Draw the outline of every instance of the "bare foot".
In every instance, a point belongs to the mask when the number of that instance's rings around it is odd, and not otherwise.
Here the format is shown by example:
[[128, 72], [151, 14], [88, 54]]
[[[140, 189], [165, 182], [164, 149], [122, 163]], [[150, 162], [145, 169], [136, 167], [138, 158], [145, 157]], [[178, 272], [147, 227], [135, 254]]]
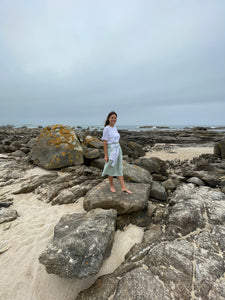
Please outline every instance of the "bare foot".
[[114, 193], [117, 191], [115, 190], [114, 186], [112, 187], [110, 187], [110, 191]]
[[129, 194], [132, 194], [132, 192], [126, 188], [125, 189], [121, 189], [121, 191]]

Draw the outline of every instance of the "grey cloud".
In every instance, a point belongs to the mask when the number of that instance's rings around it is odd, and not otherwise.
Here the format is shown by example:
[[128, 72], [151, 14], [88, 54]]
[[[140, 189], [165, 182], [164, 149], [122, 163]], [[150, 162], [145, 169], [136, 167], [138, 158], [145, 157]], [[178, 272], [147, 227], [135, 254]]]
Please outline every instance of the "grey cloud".
[[[225, 1], [219, 0], [181, 1], [165, 1], [157, 2], [144, 0], [107, 2], [103, 1], [53, 1], [47, 0], [42, 2], [34, 1], [28, 3], [24, 0], [11, 2], [3, 0], [0, 5], [0, 37], [1, 41], [0, 54], [0, 120], [10, 123], [17, 120], [42, 121], [58, 121], [71, 122], [75, 120], [85, 123], [104, 123], [105, 114], [112, 109], [116, 109], [121, 117], [122, 124], [141, 123], [149, 123], [151, 119], [156, 124], [165, 124], [171, 122], [171, 114], [174, 114], [173, 123], [186, 122], [200, 123], [208, 120], [209, 124], [225, 122], [221, 113], [225, 107], [224, 101], [225, 91], [224, 87], [225, 77]], [[204, 110], [204, 117], [199, 113]]]

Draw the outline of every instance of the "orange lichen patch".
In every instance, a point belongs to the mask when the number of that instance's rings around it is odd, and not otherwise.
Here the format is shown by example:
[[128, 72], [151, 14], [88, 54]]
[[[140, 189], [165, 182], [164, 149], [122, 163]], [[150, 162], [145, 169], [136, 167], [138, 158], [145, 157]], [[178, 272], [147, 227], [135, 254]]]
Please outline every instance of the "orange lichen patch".
[[57, 156], [55, 154], [52, 158], [52, 161], [56, 160]]
[[73, 163], [74, 162], [73, 155], [70, 153], [68, 153], [68, 156], [69, 162]]
[[47, 144], [51, 146], [52, 145], [54, 145], [56, 147], [59, 145], [64, 144], [70, 149], [72, 150], [74, 148], [73, 144], [75, 144], [79, 143], [77, 138], [74, 132], [70, 127], [58, 124], [56, 125], [48, 126], [44, 128], [43, 129], [39, 135], [38, 139], [40, 140], [42, 138], [46, 137], [47, 139]]
[[61, 155], [64, 156], [68, 154], [66, 152], [62, 152]]
[[94, 145], [96, 141], [97, 143], [101, 142], [98, 138], [91, 136], [86, 136], [84, 143], [87, 145], [87, 144]]
[[65, 149], [72, 150], [74, 150], [74, 146], [70, 144], [66, 144], [65, 146], [64, 144]]

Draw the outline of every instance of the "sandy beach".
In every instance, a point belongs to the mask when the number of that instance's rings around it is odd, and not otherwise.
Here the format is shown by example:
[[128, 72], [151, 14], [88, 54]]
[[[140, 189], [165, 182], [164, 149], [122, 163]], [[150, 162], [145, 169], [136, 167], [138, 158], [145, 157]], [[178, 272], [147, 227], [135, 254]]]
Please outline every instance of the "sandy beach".
[[[17, 210], [19, 217], [14, 221], [0, 224], [0, 230], [1, 242], [8, 250], [0, 255], [0, 263], [2, 274], [0, 277], [0, 299], [9, 300], [13, 299], [18, 300], [26, 299], [31, 300], [62, 300], [74, 300], [79, 291], [89, 287], [101, 275], [113, 272], [123, 261], [125, 255], [134, 244], [142, 241], [143, 229], [133, 225], [129, 225], [124, 231], [117, 231], [116, 233], [111, 255], [104, 263], [98, 275], [83, 280], [75, 279], [71, 280], [62, 278], [52, 274], [47, 274], [44, 266], [39, 263], [38, 258], [53, 236], [54, 227], [63, 215], [78, 212], [83, 212], [83, 198], [80, 198], [78, 202], [74, 204], [60, 205], [53, 206], [37, 199], [37, 195], [33, 193], [19, 195], [13, 195], [14, 199], [14, 204], [10, 207]], [[24, 178], [35, 175], [48, 173], [40, 168], [34, 168], [24, 174]], [[7, 188], [1, 188], [0, 195], [7, 193], [12, 193], [19, 186], [15, 184], [12, 191]]]
[[[14, 202], [12, 208], [17, 210], [19, 217], [14, 221], [6, 223], [0, 224], [1, 242], [8, 250], [0, 255], [0, 264], [2, 272], [0, 279], [0, 299], [9, 300], [20, 300], [24, 299], [33, 300], [74, 300], [76, 296], [80, 291], [89, 287], [101, 275], [113, 272], [122, 262], [126, 254], [133, 245], [141, 241], [143, 236], [143, 229], [133, 225], [126, 227], [124, 231], [117, 231], [111, 255], [104, 263], [98, 275], [82, 280], [74, 279], [72, 280], [64, 279], [52, 274], [47, 274], [44, 266], [39, 263], [38, 258], [41, 253], [52, 238], [54, 227], [63, 215], [75, 212], [83, 212], [83, 198], [80, 198], [77, 203], [58, 206], [53, 206], [37, 199], [37, 195], [33, 193], [19, 195], [12, 195]], [[152, 151], [146, 153], [146, 157], [156, 156], [164, 160], [179, 159], [190, 159], [204, 153], [213, 153], [213, 147], [181, 147], [173, 145], [168, 149], [160, 150], [156, 145]], [[48, 173], [48, 171], [36, 167], [25, 172], [22, 177], [26, 178], [33, 176]], [[18, 188], [18, 183], [7, 187], [1, 187], [0, 195], [9, 195]]]
[[168, 145], [164, 144], [164, 145], [160, 144], [156, 144], [151, 150], [146, 153], [145, 157], [157, 157], [163, 160], [172, 160], [176, 159], [185, 160], [190, 160], [201, 155], [202, 154], [213, 154], [213, 146], [206, 145], [204, 146], [195, 145], [195, 146], [176, 145], [170, 144]]

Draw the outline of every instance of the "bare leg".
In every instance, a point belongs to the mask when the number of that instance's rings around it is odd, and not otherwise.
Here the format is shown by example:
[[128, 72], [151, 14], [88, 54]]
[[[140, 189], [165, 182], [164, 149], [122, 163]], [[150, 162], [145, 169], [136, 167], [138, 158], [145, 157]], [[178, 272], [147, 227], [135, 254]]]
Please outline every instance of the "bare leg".
[[121, 186], [121, 190], [124, 192], [126, 192], [130, 194], [133, 193], [131, 191], [127, 189], [125, 185], [124, 178], [123, 176], [118, 176]]
[[112, 176], [108, 176], [109, 181], [110, 185], [110, 189], [112, 193], [113, 191], [115, 194], [116, 191], [113, 184], [113, 177]]

